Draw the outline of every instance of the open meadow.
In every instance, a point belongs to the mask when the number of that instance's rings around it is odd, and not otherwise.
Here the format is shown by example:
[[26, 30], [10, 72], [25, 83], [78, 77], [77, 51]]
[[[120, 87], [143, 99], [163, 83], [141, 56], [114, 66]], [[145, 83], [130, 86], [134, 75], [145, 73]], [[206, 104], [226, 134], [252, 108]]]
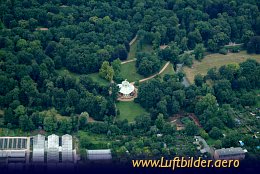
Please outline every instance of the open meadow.
[[194, 61], [193, 64], [192, 68], [186, 67], [184, 67], [184, 71], [186, 75], [188, 80], [192, 83], [194, 82], [194, 78], [196, 74], [206, 75], [208, 70], [211, 68], [216, 67], [218, 68], [224, 65], [235, 63], [240, 63], [245, 61], [249, 58], [251, 58], [257, 60], [259, 63], [260, 61], [260, 55], [252, 54], [248, 54], [244, 51], [242, 51], [238, 53], [228, 53], [227, 55], [217, 54], [219, 53], [211, 54], [207, 55], [201, 62], [197, 61]]

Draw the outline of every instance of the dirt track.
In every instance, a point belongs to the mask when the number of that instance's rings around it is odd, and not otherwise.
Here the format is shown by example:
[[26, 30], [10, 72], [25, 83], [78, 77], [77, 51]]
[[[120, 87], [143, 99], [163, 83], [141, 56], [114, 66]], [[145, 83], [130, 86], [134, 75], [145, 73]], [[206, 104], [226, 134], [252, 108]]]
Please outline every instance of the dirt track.
[[130, 46], [136, 41], [137, 37], [137, 34], [130, 42], [129, 44]]
[[121, 64], [124, 64], [136, 61], [137, 59], [135, 57], [134, 59], [123, 61], [122, 60]]
[[168, 61], [160, 71], [160, 72], [146, 78], [139, 80], [140, 84], [141, 83], [150, 79], [154, 78], [156, 76], [161, 74], [167, 67], [170, 63], [170, 61]]

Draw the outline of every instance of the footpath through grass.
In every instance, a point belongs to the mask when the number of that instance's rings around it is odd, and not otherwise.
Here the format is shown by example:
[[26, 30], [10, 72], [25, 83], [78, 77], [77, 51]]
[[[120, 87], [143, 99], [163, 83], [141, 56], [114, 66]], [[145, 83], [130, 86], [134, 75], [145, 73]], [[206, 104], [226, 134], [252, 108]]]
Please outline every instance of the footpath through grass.
[[137, 70], [135, 64], [137, 63], [134, 61], [135, 62], [131, 62], [124, 64], [121, 65], [121, 76], [125, 79], [126, 79], [130, 82], [138, 81], [139, 80], [144, 78], [145, 77], [137, 73]]
[[[136, 63], [135, 61], [131, 62], [129, 62], [121, 65], [121, 76], [125, 79], [126, 79], [130, 82], [135, 82], [145, 78], [145, 77], [141, 75], [137, 72]], [[130, 47], [130, 49], [127, 60], [133, 60], [135, 57], [136, 59], [137, 48], [139, 41], [140, 40], [136, 40]], [[152, 53], [154, 51], [152, 45], [147, 44], [143, 44], [141, 49], [140, 52]], [[168, 69], [168, 72], [165, 72], [171, 74], [170, 69]]]
[[170, 63], [167, 67], [160, 75], [162, 77], [163, 77], [167, 74], [172, 75], [174, 75], [174, 69], [172, 63]]
[[194, 63], [192, 68], [184, 67], [184, 71], [186, 74], [188, 80], [192, 83], [194, 82], [194, 78], [196, 74], [199, 74], [206, 75], [208, 70], [211, 68], [216, 67], [218, 68], [224, 65], [230, 64], [233, 63], [240, 63], [245, 61], [249, 58], [251, 58], [257, 60], [259, 63], [260, 61], [260, 55], [252, 54], [248, 54], [244, 51], [242, 51], [238, 53], [228, 53], [227, 55], [217, 54], [219, 53], [214, 54], [210, 54], [205, 57], [201, 62], [197, 61], [192, 62]]
[[130, 50], [129, 51], [127, 60], [130, 60], [135, 58], [135, 56], [137, 49], [137, 45], [139, 41], [138, 40], [134, 40], [136, 41], [130, 46]]
[[120, 112], [120, 116], [119, 114], [118, 119], [122, 120], [126, 119], [130, 122], [134, 121], [135, 117], [139, 116], [146, 113], [145, 109], [143, 108], [138, 104], [133, 101], [125, 102], [121, 102], [121, 101], [116, 104], [117, 106], [117, 108]]

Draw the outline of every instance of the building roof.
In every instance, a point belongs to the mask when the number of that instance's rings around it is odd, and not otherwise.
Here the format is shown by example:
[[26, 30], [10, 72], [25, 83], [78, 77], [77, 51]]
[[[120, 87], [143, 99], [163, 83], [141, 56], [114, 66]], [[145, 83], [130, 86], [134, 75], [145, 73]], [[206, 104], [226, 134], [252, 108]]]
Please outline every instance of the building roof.
[[237, 148], [230, 147], [232, 148], [224, 148], [216, 150], [215, 149], [215, 153], [217, 153], [219, 155], [231, 155], [242, 154], [246, 152], [240, 147], [235, 147]]
[[118, 84], [118, 86], [120, 90], [119, 92], [123, 94], [127, 95], [133, 92], [134, 90], [134, 86], [131, 84], [126, 80], [125, 80], [121, 83], [123, 84]]
[[59, 146], [59, 136], [58, 136], [54, 134], [53, 134], [49, 136], [48, 137], [48, 148], [58, 148]]
[[100, 150], [87, 150], [87, 156], [89, 160], [108, 160], [112, 159], [111, 150], [109, 149], [104, 149]]
[[72, 136], [67, 134], [65, 135], [63, 135], [62, 138], [62, 151], [67, 150], [71, 150], [72, 152]]
[[45, 145], [44, 147], [45, 143], [45, 136], [39, 134], [33, 137], [33, 150], [36, 149], [44, 149]]
[[0, 137], [0, 149], [14, 150], [17, 149], [25, 149], [29, 148], [27, 146], [27, 137]]
[[244, 146], [244, 142], [240, 140], [239, 142], [241, 146]]
[[48, 137], [48, 143], [47, 158], [47, 162], [59, 162], [59, 136], [58, 136], [54, 134], [53, 134], [49, 136]]

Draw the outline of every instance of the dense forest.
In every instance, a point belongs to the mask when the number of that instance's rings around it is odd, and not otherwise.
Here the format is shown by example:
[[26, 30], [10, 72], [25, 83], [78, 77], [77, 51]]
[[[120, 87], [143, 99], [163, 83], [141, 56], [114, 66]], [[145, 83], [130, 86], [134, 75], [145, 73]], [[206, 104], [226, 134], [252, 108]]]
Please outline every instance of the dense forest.
[[[105, 67], [115, 74], [114, 80], [118, 81], [122, 79], [116, 68], [119, 59], [126, 60], [130, 48], [129, 43], [136, 35], [139, 40], [138, 48], [150, 43], [155, 51], [150, 53], [138, 52], [136, 64], [138, 73], [145, 76], [149, 76], [159, 70], [163, 61], [169, 61], [174, 64], [183, 63], [188, 66], [192, 66], [192, 57], [184, 53], [193, 50], [195, 59], [202, 60], [205, 52], [225, 52], [225, 46], [231, 42], [242, 44], [242, 49], [247, 49], [248, 53], [260, 53], [260, 17], [259, 12], [260, 2], [256, 0], [151, 0], [120, 0], [116, 1], [102, 0], [54, 0], [50, 1], [40, 0], [4, 0], [0, 4], [0, 107], [4, 112], [4, 127], [11, 128], [20, 128], [24, 131], [30, 131], [38, 128], [42, 128], [49, 133], [58, 130], [68, 133], [80, 129], [86, 129], [99, 134], [101, 129], [105, 135], [108, 130], [113, 133], [112, 128], [118, 135], [131, 130], [135, 136], [139, 132], [149, 135], [146, 131], [158, 120], [157, 126], [160, 131], [170, 135], [172, 131], [172, 127], [168, 125], [164, 129], [159, 122], [179, 112], [184, 111], [196, 114], [206, 132], [214, 138], [221, 137], [221, 130], [226, 127], [231, 128], [235, 126], [233, 115], [235, 111], [247, 106], [253, 106], [256, 102], [256, 91], [260, 86], [260, 64], [253, 60], [249, 60], [239, 65], [231, 65], [223, 66], [219, 69], [210, 69], [205, 77], [197, 75], [195, 79], [195, 84], [187, 88], [180, 83], [184, 74], [180, 73], [173, 76], [166, 76], [162, 79], [156, 79], [140, 85], [138, 97], [135, 101], [147, 110], [149, 114], [138, 118], [133, 127], [120, 122], [112, 123], [111, 130], [101, 122], [94, 126], [90, 125], [86, 126], [86, 121], [88, 116], [101, 121], [117, 115], [115, 104], [117, 96], [117, 88], [114, 84], [103, 86], [90, 79], [89, 74], [98, 72]], [[81, 75], [78, 79], [58, 71], [62, 69]], [[187, 134], [197, 134], [193, 124]], [[57, 114], [70, 117], [68, 119], [56, 119]], [[160, 50], [160, 45], [168, 45], [166, 49]], [[113, 77], [106, 77], [111, 82]], [[110, 62], [114, 70], [111, 71]]]

